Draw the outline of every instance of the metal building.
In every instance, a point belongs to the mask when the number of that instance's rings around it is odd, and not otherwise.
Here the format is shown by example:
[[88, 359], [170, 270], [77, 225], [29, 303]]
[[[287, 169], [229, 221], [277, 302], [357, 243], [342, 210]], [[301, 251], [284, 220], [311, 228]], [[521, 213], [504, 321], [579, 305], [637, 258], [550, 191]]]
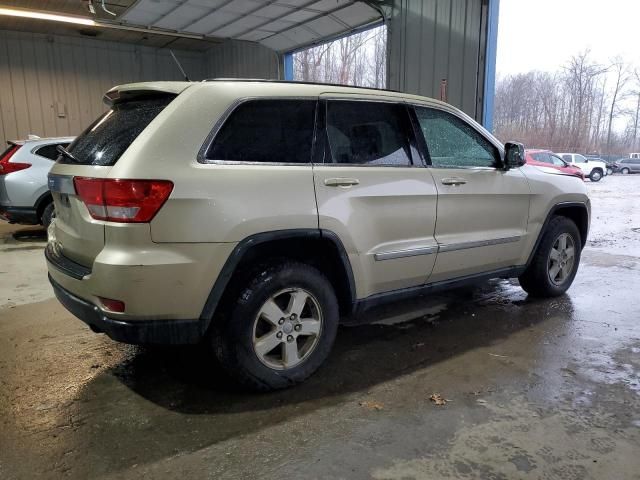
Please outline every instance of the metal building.
[[0, 142], [29, 135], [52, 136], [77, 134], [103, 110], [101, 99], [104, 92], [113, 85], [136, 81], [181, 79], [182, 75], [171, 57], [172, 50], [192, 80], [215, 77], [291, 78], [291, 53], [384, 22], [388, 28], [388, 88], [439, 98], [445, 84], [447, 101], [467, 112], [490, 128], [495, 69], [495, 51], [499, 0], [131, 0], [120, 0], [117, 5], [96, 0], [3, 0], [0, 6]]

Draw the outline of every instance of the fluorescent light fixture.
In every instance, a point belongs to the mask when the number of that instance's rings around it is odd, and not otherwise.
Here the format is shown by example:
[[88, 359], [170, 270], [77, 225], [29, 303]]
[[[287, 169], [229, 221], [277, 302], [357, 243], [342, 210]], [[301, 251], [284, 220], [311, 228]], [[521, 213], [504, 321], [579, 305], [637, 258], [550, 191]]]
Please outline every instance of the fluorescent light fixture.
[[96, 22], [89, 18], [80, 17], [55, 14], [38, 11], [22, 9], [0, 7], [0, 15], [19, 17], [53, 21], [77, 24], [91, 26], [96, 26]]
[[70, 23], [103, 28], [123, 30], [148, 34], [170, 36], [176, 38], [185, 38], [199, 40], [204, 40], [206, 36], [198, 34], [192, 34], [167, 30], [131, 25], [125, 25], [117, 23], [107, 22], [97, 22], [90, 18], [77, 16], [63, 15], [41, 11], [15, 8], [0, 7], [0, 15], [44, 20]]

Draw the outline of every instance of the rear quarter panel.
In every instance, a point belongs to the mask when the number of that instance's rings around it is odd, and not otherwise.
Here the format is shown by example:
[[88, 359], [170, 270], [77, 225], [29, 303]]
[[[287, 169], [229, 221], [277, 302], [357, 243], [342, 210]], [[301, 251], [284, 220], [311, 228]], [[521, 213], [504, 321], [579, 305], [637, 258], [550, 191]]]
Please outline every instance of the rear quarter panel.
[[[261, 96], [255, 89], [247, 90], [246, 97], [232, 84], [210, 84], [202, 83], [188, 88], [167, 107], [133, 143], [112, 169], [109, 176], [113, 178], [166, 179], [173, 181], [174, 188], [168, 200], [151, 222], [151, 235], [154, 242], [189, 243], [212, 242], [237, 242], [255, 233], [292, 228], [318, 228], [317, 211], [313, 182], [313, 171], [311, 165], [224, 164], [198, 163], [198, 154], [219, 119], [241, 98]], [[285, 92], [271, 93], [267, 97], [292, 97]]]

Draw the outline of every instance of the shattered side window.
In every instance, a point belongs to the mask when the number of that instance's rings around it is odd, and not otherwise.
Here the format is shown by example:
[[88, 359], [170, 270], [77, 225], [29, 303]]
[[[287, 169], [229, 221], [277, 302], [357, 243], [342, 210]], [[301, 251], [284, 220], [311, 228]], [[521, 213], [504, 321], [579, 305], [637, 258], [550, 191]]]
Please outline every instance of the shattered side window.
[[472, 127], [461, 119], [447, 112], [435, 109], [423, 107], [416, 107], [415, 109], [419, 123], [427, 145], [433, 167], [498, 167], [499, 154], [497, 148]]

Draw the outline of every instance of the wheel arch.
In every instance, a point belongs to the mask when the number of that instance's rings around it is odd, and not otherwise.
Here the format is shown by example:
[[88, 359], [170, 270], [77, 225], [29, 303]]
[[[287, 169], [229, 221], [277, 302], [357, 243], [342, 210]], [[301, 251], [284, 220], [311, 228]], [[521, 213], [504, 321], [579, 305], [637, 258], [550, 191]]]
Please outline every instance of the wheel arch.
[[531, 263], [551, 219], [557, 216], [563, 216], [573, 221], [576, 225], [580, 233], [581, 241], [581, 247], [583, 250], [588, 236], [589, 224], [589, 211], [586, 204], [582, 202], [563, 202], [555, 205], [551, 208], [546, 217], [535, 244], [530, 254], [527, 262], [527, 266]]
[[42, 215], [46, 206], [53, 202], [53, 198], [51, 193], [48, 189], [47, 191], [40, 195], [40, 197], [36, 201], [35, 205], [36, 213], [38, 221], [42, 221]]
[[203, 325], [203, 333], [207, 330], [233, 278], [244, 273], [263, 258], [285, 257], [309, 263], [324, 273], [334, 287], [338, 301], [341, 315], [347, 315], [351, 313], [356, 300], [356, 290], [352, 268], [345, 249], [338, 235], [331, 231], [318, 229], [292, 229], [258, 233], [250, 236], [239, 242], [227, 259], [210, 292], [200, 317]]

